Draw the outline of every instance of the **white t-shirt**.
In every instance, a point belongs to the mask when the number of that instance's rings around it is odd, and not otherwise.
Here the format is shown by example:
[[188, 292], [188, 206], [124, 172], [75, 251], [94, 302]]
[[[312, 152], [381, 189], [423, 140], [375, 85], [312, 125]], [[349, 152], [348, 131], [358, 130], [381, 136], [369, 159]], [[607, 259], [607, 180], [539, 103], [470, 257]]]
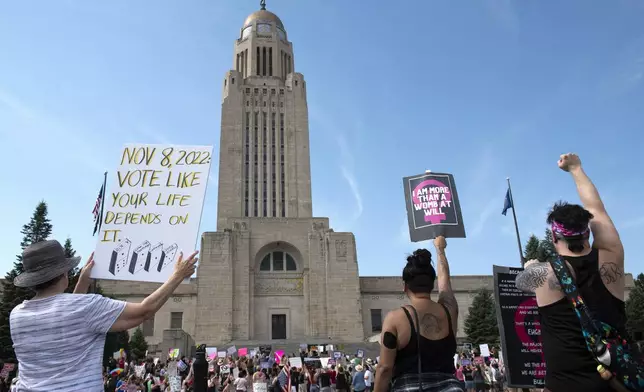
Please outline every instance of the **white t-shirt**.
[[364, 374], [365, 384], [366, 387], [371, 387], [371, 386], [373, 382], [373, 373], [368, 369], [367, 369]]
[[96, 294], [60, 294], [47, 298], [25, 301], [13, 309], [10, 316], [10, 329], [16, 355], [19, 363], [20, 375], [16, 392], [40, 392], [57, 391], [100, 392], [104, 391], [102, 374], [103, 353], [106, 334], [125, 308], [126, 302], [113, 300]]
[[246, 391], [248, 382], [246, 378], [237, 378], [234, 382], [235, 387], [237, 391]]

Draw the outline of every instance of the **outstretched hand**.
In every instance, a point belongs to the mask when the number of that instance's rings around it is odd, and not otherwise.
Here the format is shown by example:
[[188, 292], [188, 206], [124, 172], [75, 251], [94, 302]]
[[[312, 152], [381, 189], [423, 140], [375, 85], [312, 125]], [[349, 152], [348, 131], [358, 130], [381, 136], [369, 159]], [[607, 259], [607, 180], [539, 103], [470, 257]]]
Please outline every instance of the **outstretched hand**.
[[580, 159], [578, 155], [573, 153], [568, 153], [560, 156], [560, 158], [558, 161], [558, 167], [566, 172], [570, 172], [577, 169], [581, 167], [581, 163]]
[[186, 279], [190, 277], [194, 274], [195, 270], [195, 265], [198, 261], [198, 257], [196, 257], [199, 252], [195, 250], [188, 258], [184, 260], [183, 257], [183, 252], [181, 252], [177, 261], [175, 265], [174, 275], [182, 279]]
[[80, 272], [79, 281], [89, 281], [90, 279], [91, 271], [95, 263], [94, 262], [94, 252], [92, 252], [85, 265], [81, 270]]

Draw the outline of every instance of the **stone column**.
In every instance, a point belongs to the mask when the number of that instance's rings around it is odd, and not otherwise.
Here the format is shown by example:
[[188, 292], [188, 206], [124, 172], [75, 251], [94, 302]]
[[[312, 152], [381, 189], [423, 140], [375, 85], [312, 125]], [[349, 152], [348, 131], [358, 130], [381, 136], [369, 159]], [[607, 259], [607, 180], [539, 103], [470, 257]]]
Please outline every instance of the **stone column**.
[[254, 302], [255, 280], [255, 274], [254, 269], [252, 266], [249, 270], [249, 309], [248, 326], [249, 324], [248, 333], [248, 339], [253, 341], [254, 337]]
[[305, 326], [305, 336], [311, 336], [311, 331], [310, 308], [310, 297], [309, 274], [309, 268], [304, 268], [303, 273], [303, 286], [304, 304]]

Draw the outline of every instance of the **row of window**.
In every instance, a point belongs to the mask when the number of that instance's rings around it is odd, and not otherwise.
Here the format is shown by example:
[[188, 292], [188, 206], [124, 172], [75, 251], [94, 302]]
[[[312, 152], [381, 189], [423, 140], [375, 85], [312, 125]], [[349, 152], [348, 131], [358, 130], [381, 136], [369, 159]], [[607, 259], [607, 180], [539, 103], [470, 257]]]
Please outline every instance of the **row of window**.
[[280, 251], [275, 251], [266, 255], [262, 260], [260, 264], [260, 271], [265, 272], [275, 272], [292, 271], [296, 271], [297, 267], [294, 259], [289, 253]]
[[[268, 91], [267, 87], [262, 89], [262, 94], [264, 95], [268, 95]], [[271, 88], [270, 91], [271, 95], [275, 95], [277, 90], [275, 88]], [[251, 88], [246, 88], [245, 91], [246, 94], [249, 95], [251, 94]], [[254, 94], [257, 95], [259, 94], [259, 88], [254, 88], [253, 91]], [[280, 95], [284, 95], [284, 89], [280, 87], [279, 92]]]
[[[170, 329], [183, 329], [183, 312], [170, 312]], [[142, 323], [141, 328], [143, 333], [145, 337], [149, 337], [154, 336], [154, 326], [155, 320], [154, 315], [152, 318], [147, 320]]]
[[[273, 76], [274, 65], [273, 64], [273, 47], [258, 47], [256, 49], [256, 67], [255, 74], [258, 76]], [[242, 74], [245, 79], [249, 75], [248, 66], [248, 48], [236, 54], [236, 65], [235, 69]], [[281, 77], [286, 80], [286, 76], [292, 72], [292, 56], [282, 50], [280, 54]], [[284, 93], [282, 89], [280, 93]]]
[[[282, 108], [284, 107], [284, 102], [282, 101], [279, 102], [279, 107]], [[254, 106], [257, 107], [259, 106], [259, 103], [256, 99], [254, 102]], [[247, 100], [246, 102], [246, 106], [249, 107], [251, 102], [252, 101]], [[276, 107], [276, 102], [272, 102], [272, 103], [271, 107], [274, 108]], [[267, 102], [265, 101], [263, 101], [263, 107], [267, 107]]]
[[[244, 170], [243, 174], [244, 194], [244, 216], [265, 217], [286, 216], [285, 190], [284, 119], [284, 113], [279, 113], [279, 140], [276, 136], [277, 113], [270, 113], [270, 145], [269, 147], [268, 122], [269, 113], [263, 111], [261, 116], [262, 146], [261, 164], [259, 158], [259, 133], [260, 119], [258, 111], [253, 113], [253, 129], [251, 141], [251, 117], [250, 112], [246, 112], [244, 128]], [[278, 198], [277, 175], [277, 142], [280, 142], [279, 149], [280, 182], [279, 193], [281, 214], [278, 213], [277, 202]], [[261, 165], [261, 211], [259, 194], [260, 176], [259, 169]], [[269, 166], [270, 170], [270, 198], [269, 195]], [[253, 191], [251, 198], [251, 182]]]

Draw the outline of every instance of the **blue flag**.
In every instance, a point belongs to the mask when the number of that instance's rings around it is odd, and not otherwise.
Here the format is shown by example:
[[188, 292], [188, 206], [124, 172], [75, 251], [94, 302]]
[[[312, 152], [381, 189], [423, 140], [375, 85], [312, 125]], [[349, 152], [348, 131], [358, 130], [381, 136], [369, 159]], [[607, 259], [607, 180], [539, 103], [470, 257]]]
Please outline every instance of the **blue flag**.
[[513, 208], [513, 205], [510, 192], [510, 190], [508, 187], [505, 198], [504, 203], [502, 214], [503, 215], [505, 216], [508, 210], [508, 209]]

